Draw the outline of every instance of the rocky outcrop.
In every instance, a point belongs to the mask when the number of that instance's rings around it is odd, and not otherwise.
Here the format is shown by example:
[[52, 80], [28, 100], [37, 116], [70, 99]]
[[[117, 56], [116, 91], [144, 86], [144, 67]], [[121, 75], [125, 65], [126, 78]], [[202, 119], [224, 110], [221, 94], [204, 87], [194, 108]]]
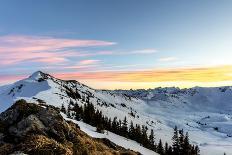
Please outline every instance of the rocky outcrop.
[[106, 154], [104, 155], [116, 154], [133, 155], [138, 153], [120, 147], [106, 139], [95, 139], [90, 137], [79, 129], [78, 125], [71, 122], [66, 122], [60, 114], [59, 110], [54, 107], [50, 106], [46, 106], [46, 107], [31, 103], [27, 103], [23, 100], [21, 100], [16, 102], [13, 106], [4, 112], [0, 114], [0, 155], [16, 154], [51, 155], [99, 155]]

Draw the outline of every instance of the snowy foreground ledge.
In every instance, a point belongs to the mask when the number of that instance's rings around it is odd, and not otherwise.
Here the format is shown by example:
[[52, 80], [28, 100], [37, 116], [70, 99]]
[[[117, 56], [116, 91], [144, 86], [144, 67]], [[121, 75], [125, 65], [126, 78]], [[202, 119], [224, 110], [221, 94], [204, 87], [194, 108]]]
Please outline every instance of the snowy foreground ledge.
[[121, 136], [120, 136], [108, 131], [103, 134], [96, 132], [96, 127], [94, 127], [85, 123], [81, 121], [77, 121], [72, 119], [67, 118], [65, 114], [61, 113], [61, 114], [65, 120], [68, 120], [73, 122], [79, 125], [80, 129], [87, 134], [92, 137], [97, 138], [106, 138], [113, 142], [114, 143], [118, 145], [127, 149], [131, 149], [131, 150], [139, 152], [144, 155], [159, 155], [159, 154], [146, 148], [145, 148], [138, 143], [134, 141]]

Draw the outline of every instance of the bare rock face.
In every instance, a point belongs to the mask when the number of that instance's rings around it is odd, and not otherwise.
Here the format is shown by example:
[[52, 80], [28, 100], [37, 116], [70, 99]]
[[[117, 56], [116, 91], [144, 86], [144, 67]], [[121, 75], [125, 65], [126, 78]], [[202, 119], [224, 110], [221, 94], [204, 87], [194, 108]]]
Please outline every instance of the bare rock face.
[[132, 151], [120, 147], [106, 139], [95, 139], [90, 137], [84, 133], [79, 129], [78, 125], [71, 122], [65, 121], [61, 115], [58, 109], [52, 106], [42, 107], [36, 104], [31, 103], [27, 103], [23, 100], [18, 100], [14, 105], [4, 112], [0, 114], [0, 155], [6, 155], [10, 154], [15, 155], [21, 155], [25, 154], [34, 155], [38, 155], [42, 154], [49, 155], [83, 155], [81, 154], [90, 155], [99, 155], [104, 154], [109, 155], [113, 154], [117, 155], [124, 154], [130, 155], [139, 154]]
[[43, 133], [45, 129], [45, 127], [43, 123], [38, 119], [38, 117], [32, 114], [30, 115], [16, 124], [15, 126], [11, 126], [9, 129], [9, 133], [12, 135], [16, 135], [18, 137], [24, 137], [30, 132], [34, 132]]

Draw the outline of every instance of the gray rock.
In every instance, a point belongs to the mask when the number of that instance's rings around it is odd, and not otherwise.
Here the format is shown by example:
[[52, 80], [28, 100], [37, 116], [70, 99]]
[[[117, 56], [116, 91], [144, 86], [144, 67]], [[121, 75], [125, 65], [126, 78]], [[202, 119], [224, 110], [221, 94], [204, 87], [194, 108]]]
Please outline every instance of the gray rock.
[[28, 118], [23, 119], [19, 122], [18, 122], [16, 126], [11, 126], [9, 129], [9, 133], [12, 135], [14, 135], [18, 137], [24, 137], [29, 132], [35, 131], [39, 133], [39, 132], [43, 133], [45, 129], [45, 128], [44, 124], [34, 115], [32, 114], [27, 117]]

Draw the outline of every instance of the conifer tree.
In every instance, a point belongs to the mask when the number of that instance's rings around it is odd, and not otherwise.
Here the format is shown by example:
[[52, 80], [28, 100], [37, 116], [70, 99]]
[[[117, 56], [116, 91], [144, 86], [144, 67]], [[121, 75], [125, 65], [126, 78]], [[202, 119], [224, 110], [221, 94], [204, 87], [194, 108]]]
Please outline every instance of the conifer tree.
[[101, 124], [97, 124], [96, 129], [96, 131], [100, 133], [104, 133], [104, 128], [102, 124], [100, 123]]
[[186, 155], [190, 155], [190, 148], [189, 139], [188, 132], [186, 132], [186, 134], [184, 138], [183, 151], [184, 154]]
[[172, 155], [173, 153], [172, 147], [170, 146], [169, 145], [168, 152], [167, 150], [166, 155]]
[[195, 155], [200, 155], [200, 151], [198, 145], [196, 145], [195, 148]]
[[66, 114], [66, 110], [64, 106], [64, 104], [62, 104], [61, 109], [60, 111], [64, 113], [65, 114]]
[[164, 150], [163, 145], [161, 140], [160, 138], [157, 148], [157, 153], [160, 153], [158, 154], [163, 155], [164, 154]]
[[154, 150], [154, 142], [155, 144], [154, 137], [154, 132], [152, 128], [149, 136], [149, 141], [150, 149]]
[[127, 133], [128, 131], [127, 122], [126, 115], [122, 123], [122, 131], [123, 133], [122, 134], [126, 137], [128, 137]]
[[179, 130], [179, 152], [181, 155], [184, 154], [184, 134], [183, 129], [181, 130]]
[[68, 106], [67, 113], [66, 114], [68, 118], [71, 118], [71, 107], [69, 103]]
[[114, 118], [112, 122], [112, 131], [115, 133], [118, 128], [117, 125], [117, 117], [114, 117]]
[[132, 120], [129, 127], [129, 136], [130, 138], [134, 138], [135, 134], [134, 135], [135, 130]]
[[141, 131], [142, 133], [141, 137], [142, 135], [141, 139], [142, 137], [141, 141], [142, 139], [142, 144], [145, 146], [149, 146], [149, 140], [148, 142], [147, 132], [148, 128], [144, 125], [142, 125], [142, 131]]
[[167, 142], [165, 143], [164, 154], [167, 155], [169, 147]]
[[180, 150], [179, 141], [179, 136], [177, 126], [175, 126], [174, 130], [174, 134], [172, 138], [173, 142], [173, 146], [172, 144], [173, 150], [173, 154], [175, 155], [179, 155], [179, 148]]

